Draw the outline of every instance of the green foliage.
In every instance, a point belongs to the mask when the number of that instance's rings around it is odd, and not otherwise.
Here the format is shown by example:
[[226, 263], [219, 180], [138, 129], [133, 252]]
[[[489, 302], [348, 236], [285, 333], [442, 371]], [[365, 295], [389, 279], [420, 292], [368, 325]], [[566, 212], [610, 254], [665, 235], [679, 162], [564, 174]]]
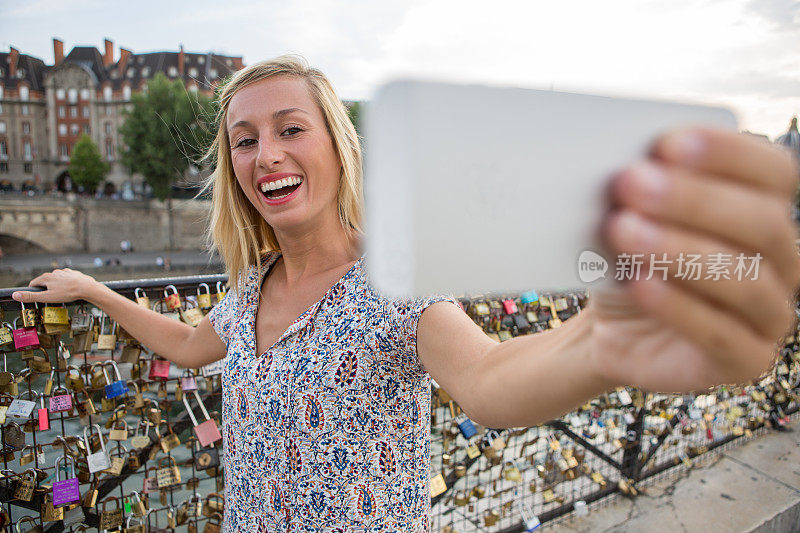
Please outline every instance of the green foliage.
[[348, 108], [348, 114], [351, 121], [355, 127], [357, 132], [360, 136], [362, 134], [361, 129], [360, 119], [361, 109], [361, 102], [355, 101]]
[[213, 112], [210, 98], [198, 93], [187, 91], [180, 80], [170, 81], [160, 72], [149, 82], [146, 91], [132, 95], [130, 109], [125, 112], [125, 122], [119, 131], [126, 146], [121, 155], [122, 163], [133, 172], [142, 174], [157, 198], [163, 200], [172, 197], [172, 187], [192, 162], [198, 161], [213, 132], [208, 122]]
[[90, 192], [94, 192], [109, 170], [109, 165], [103, 161], [101, 154], [98, 148], [88, 135], [83, 134], [75, 144], [68, 169], [72, 181]]

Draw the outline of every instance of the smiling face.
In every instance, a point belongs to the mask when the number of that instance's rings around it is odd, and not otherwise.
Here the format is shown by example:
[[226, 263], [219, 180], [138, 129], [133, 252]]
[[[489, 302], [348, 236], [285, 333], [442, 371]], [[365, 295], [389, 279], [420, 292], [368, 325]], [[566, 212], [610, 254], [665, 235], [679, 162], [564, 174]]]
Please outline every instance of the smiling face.
[[239, 90], [230, 100], [226, 123], [234, 173], [241, 189], [248, 199], [275, 231], [276, 235], [306, 231], [327, 220], [338, 220], [337, 199], [341, 164], [321, 111], [303, 78], [277, 76], [253, 83]]

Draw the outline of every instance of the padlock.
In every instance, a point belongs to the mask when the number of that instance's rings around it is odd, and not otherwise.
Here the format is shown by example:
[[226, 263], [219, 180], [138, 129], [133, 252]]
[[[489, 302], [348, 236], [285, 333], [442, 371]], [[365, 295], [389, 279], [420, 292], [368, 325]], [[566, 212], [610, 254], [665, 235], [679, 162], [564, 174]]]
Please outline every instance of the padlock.
[[[197, 297], [198, 307], [204, 311], [210, 309], [212, 306], [211, 299], [211, 295], [209, 286], [205, 283], [200, 283], [197, 289]], [[201, 292], [200, 288], [205, 288], [205, 292]]]
[[58, 387], [54, 392], [53, 396], [50, 397], [49, 402], [49, 410], [53, 413], [59, 413], [73, 410], [73, 400], [72, 396], [66, 388], [62, 387]]
[[150, 310], [150, 300], [143, 289], [137, 287], [134, 291], [135, 299], [137, 304]]
[[205, 447], [203, 448], [199, 448], [194, 454], [194, 462], [196, 470], [205, 470], [218, 467], [220, 463], [218, 451], [215, 447]]
[[161, 409], [158, 403], [154, 400], [150, 399], [149, 402], [151, 406], [147, 411], [147, 418], [153, 425], [157, 426], [161, 422], [162, 418], [162, 414]]
[[203, 529], [203, 533], [220, 533], [222, 525], [222, 515], [218, 513], [214, 513], [206, 522]]
[[156, 475], [159, 488], [162, 488], [181, 483], [181, 476], [180, 471], [175, 462], [175, 458], [171, 457], [165, 457], [159, 460]]
[[157, 475], [152, 476], [148, 473], [152, 470], [156, 470], [157, 473], [157, 467], [149, 467], [145, 469], [143, 481], [143, 487], [142, 492], [149, 494], [149, 493], [159, 491], [158, 479]]
[[0, 373], [0, 392], [8, 393], [12, 396], [15, 396], [19, 394], [18, 389], [14, 391], [14, 387], [16, 387], [16, 383], [14, 374], [8, 371], [7, 368], [6, 352], [2, 352], [3, 356], [3, 365], [4, 369], [2, 373]]
[[132, 491], [130, 500], [132, 500], [131, 507], [131, 512], [137, 517], [144, 517], [147, 512], [147, 507], [144, 501], [138, 492]]
[[49, 412], [45, 404], [45, 399], [43, 395], [40, 395], [40, 407], [37, 412], [38, 426], [39, 431], [48, 431], [50, 428]]
[[129, 433], [127, 421], [123, 418], [119, 418], [113, 422], [109, 434], [109, 439], [114, 440], [120, 442], [128, 440]]
[[447, 491], [447, 486], [443, 474], [440, 473], [430, 479], [430, 493], [431, 498], [435, 497]]
[[131, 444], [134, 448], [139, 449], [144, 449], [152, 443], [151, 439], [147, 434], [149, 430], [147, 421], [140, 420], [137, 426], [135, 434], [131, 439]]
[[153, 358], [150, 363], [149, 378], [151, 380], [159, 380], [168, 379], [171, 365], [169, 361], [162, 359], [157, 359]]
[[127, 461], [123, 454], [127, 455], [128, 452], [126, 447], [120, 444], [117, 448], [116, 455], [109, 457], [110, 461], [110, 467], [102, 471], [104, 473], [108, 473], [115, 476], [121, 475]]
[[[182, 307], [180, 297], [176, 288], [174, 285], [167, 285], [164, 290], [164, 301], [166, 306], [169, 311], [174, 311]], [[172, 295], [167, 291], [172, 288]]]
[[218, 281], [216, 284], [216, 291], [217, 289], [216, 295], [217, 301], [218, 303], [222, 301], [226, 295], [228, 291], [224, 284], [222, 282]]
[[32, 529], [28, 529], [25, 533], [42, 533], [43, 531], [42, 527], [36, 524], [36, 522], [34, 518], [30, 516], [24, 516], [19, 519], [16, 525], [16, 533], [22, 533], [22, 524], [24, 523], [33, 525]]
[[136, 363], [140, 360], [141, 351], [142, 351], [140, 346], [135, 344], [125, 344], [122, 349], [120, 356], [120, 362], [125, 363]]
[[502, 473], [504, 478], [515, 483], [522, 481], [522, 476], [519, 467], [514, 459], [504, 461]]
[[4, 323], [0, 323], [0, 347], [7, 346], [13, 344], [14, 338], [12, 333], [13, 327], [6, 322], [2, 322]]
[[[40, 345], [40, 340], [36, 328], [33, 326], [16, 327], [19, 316], [14, 322], [12, 333], [14, 344], [14, 349], [17, 351], [29, 351], [39, 347]], [[23, 354], [22, 359], [28, 359], [32, 357], [32, 354]]]
[[43, 312], [43, 318], [42, 322], [46, 333], [50, 335], [59, 335], [70, 331], [70, 320], [68, 311], [65, 305], [62, 302], [61, 307], [49, 305], [45, 305]]
[[87, 432], [90, 428], [85, 426], [84, 430], [84, 441], [87, 452], [87, 464], [90, 473], [96, 473], [108, 469], [111, 465], [109, 457], [106, 450], [105, 445], [101, 431], [100, 426], [96, 424], [92, 424], [91, 429], [96, 430], [99, 438], [100, 450], [95, 453], [90, 453], [92, 449], [89, 440], [89, 436]]
[[[120, 505], [119, 498], [111, 496], [102, 501], [100, 519], [100, 529], [110, 530], [122, 526], [123, 522], [123, 511]], [[109, 511], [106, 507], [110, 501], [114, 501], [116, 508]]]
[[85, 332], [89, 330], [93, 324], [93, 316], [86, 312], [85, 308], [81, 305], [74, 313], [71, 320], [71, 330], [73, 334]]
[[486, 511], [484, 515], [484, 526], [489, 527], [496, 525], [500, 518], [500, 513], [495, 509]]
[[[30, 417], [36, 405], [35, 401], [40, 396], [37, 392], [30, 390], [21, 393], [13, 400], [6, 413], [8, 417], [22, 418], [26, 419]], [[23, 396], [33, 397], [33, 400], [22, 400]]]
[[199, 405], [202, 412], [206, 420], [199, 425], [197, 421], [187, 399], [188, 394], [184, 395], [183, 402], [192, 421], [194, 432], [200, 442], [201, 446], [206, 447], [222, 439], [222, 437], [215, 421], [211, 419], [196, 389], [192, 392]]
[[[62, 456], [57, 459], [55, 463], [55, 474], [56, 478], [52, 486], [53, 506], [58, 507], [79, 502], [81, 498], [80, 494], [79, 481], [75, 474], [75, 467], [74, 460], [69, 456]], [[63, 481], [59, 478], [61, 469], [58, 465], [64, 461], [69, 461], [71, 469], [71, 476]]]
[[139, 516], [132, 515], [128, 515], [126, 522], [125, 533], [146, 533], [146, 523], [144, 518]]
[[109, 333], [104, 333], [104, 319], [107, 315], [103, 315], [100, 320], [100, 330], [97, 341], [97, 350], [115, 350], [116, 346], [117, 334], [116, 336], [117, 323], [114, 321]]
[[105, 386], [104, 391], [107, 399], [112, 399], [122, 395], [126, 394], [130, 391], [122, 377], [115, 361], [108, 361], [103, 364], [104, 371], [107, 366], [112, 366], [116, 380], [112, 381], [106, 380], [109, 384]]
[[208, 517], [214, 516], [216, 514], [223, 514], [225, 506], [225, 499], [223, 495], [219, 493], [214, 492], [208, 494], [203, 504], [202, 515]]
[[[174, 433], [171, 426], [166, 420], [162, 420], [155, 429], [157, 437], [159, 436], [159, 443], [163, 452], [166, 453], [180, 445], [180, 441], [178, 435]], [[167, 432], [163, 435], [159, 435], [159, 429], [162, 424], [167, 426]]]
[[141, 461], [139, 456], [139, 452], [135, 450], [131, 450], [128, 454], [127, 462], [128, 470], [134, 471], [138, 470], [141, 466]]
[[201, 323], [204, 317], [202, 310], [198, 307], [191, 307], [184, 310], [180, 311], [181, 317], [184, 322], [193, 327], [195, 327]]
[[65, 508], [63, 514], [63, 524], [65, 528], [68, 528], [85, 522], [86, 518], [83, 509], [81, 505], [77, 505], [72, 508]]
[[19, 480], [16, 485], [13, 495], [13, 499], [29, 502], [32, 500], [36, 483], [36, 472], [32, 469], [28, 469], [19, 475]]
[[76, 392], [85, 389], [85, 383], [78, 367], [74, 365], [69, 365], [67, 368], [67, 372], [65, 376], [65, 383], [66, 387]]
[[461, 413], [455, 420], [458, 427], [463, 437], [468, 440], [477, 434], [477, 430], [472, 422], [465, 414]]

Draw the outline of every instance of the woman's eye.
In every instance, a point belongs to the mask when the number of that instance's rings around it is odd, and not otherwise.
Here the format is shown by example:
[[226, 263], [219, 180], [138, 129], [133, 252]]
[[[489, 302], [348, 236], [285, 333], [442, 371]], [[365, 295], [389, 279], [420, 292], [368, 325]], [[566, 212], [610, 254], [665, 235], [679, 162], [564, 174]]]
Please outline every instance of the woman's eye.
[[252, 142], [253, 144], [256, 140], [250, 138], [246, 138], [241, 140], [236, 144], [236, 147], [239, 147], [250, 146]]
[[283, 131], [282, 135], [294, 135], [302, 131], [302, 129], [296, 126], [290, 126]]

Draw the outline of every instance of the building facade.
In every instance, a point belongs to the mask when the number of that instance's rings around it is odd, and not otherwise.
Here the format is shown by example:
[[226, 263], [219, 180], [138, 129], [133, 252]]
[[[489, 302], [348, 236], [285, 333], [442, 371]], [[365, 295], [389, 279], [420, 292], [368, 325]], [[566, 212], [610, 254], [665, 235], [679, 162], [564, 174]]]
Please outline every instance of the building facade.
[[54, 65], [46, 65], [42, 60], [22, 53], [11, 47], [9, 52], [0, 52], [0, 184], [11, 184], [16, 190], [27, 184], [43, 190], [63, 183], [75, 143], [82, 134], [87, 134], [93, 139], [110, 168], [107, 180], [119, 187], [133, 179], [119, 161], [121, 141], [118, 131], [124, 119], [123, 112], [129, 104], [132, 94], [144, 90], [149, 80], [161, 71], [170, 80], [180, 79], [188, 91], [197, 91], [210, 95], [222, 79], [243, 67], [242, 58], [208, 53], [188, 53], [181, 48], [176, 52], [159, 52], [136, 54], [121, 47], [119, 57], [115, 57], [113, 41], [105, 40], [104, 54], [92, 46], [76, 46], [65, 57], [63, 41], [53, 38]]

